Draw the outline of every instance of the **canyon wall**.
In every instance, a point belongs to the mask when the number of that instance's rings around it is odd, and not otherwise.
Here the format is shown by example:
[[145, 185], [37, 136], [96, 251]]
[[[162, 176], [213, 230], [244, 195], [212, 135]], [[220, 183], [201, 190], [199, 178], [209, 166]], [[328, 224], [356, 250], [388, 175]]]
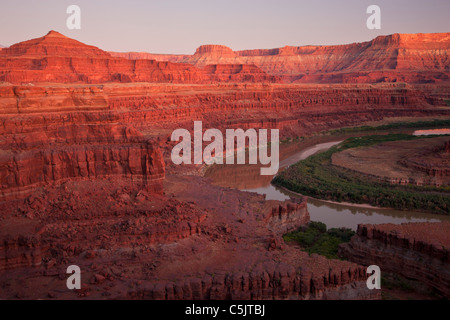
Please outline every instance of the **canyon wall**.
[[[100, 111], [108, 108], [106, 97], [100, 88], [95, 87], [83, 88], [45, 88], [44, 87], [1, 87], [2, 112], [0, 129], [2, 136], [0, 143], [1, 154], [0, 171], [1, 182], [0, 193], [1, 197], [20, 197], [36, 187], [72, 179], [92, 179], [103, 177], [116, 176], [132, 180], [153, 192], [162, 193], [162, 183], [164, 178], [165, 166], [158, 143], [145, 138], [141, 133], [131, 126], [116, 123], [117, 118]], [[17, 114], [13, 118], [7, 114]]]
[[189, 278], [179, 282], [143, 284], [133, 292], [129, 292], [127, 298], [161, 300], [266, 300], [270, 299], [283, 300], [364, 300], [379, 299], [379, 292], [367, 290], [365, 268], [353, 267], [342, 271], [331, 269], [327, 275], [313, 275], [296, 271], [294, 267], [281, 263], [267, 262], [256, 266], [252, 272], [228, 273], [220, 273], [202, 278]]
[[[21, 201], [4, 201], [0, 203], [0, 209], [3, 214], [0, 232], [0, 283], [6, 288], [0, 292], [0, 298], [28, 298], [39, 299], [51, 297], [67, 298], [164, 299], [380, 299], [380, 292], [366, 289], [366, 269], [348, 261], [329, 260], [322, 256], [308, 254], [278, 241], [276, 246], [272, 246], [274, 235], [279, 238], [283, 232], [304, 224], [309, 220], [305, 201], [296, 204], [273, 201], [266, 203], [261, 196], [229, 189], [221, 189], [220, 200], [229, 205], [221, 206], [210, 203], [211, 196], [217, 201], [217, 189], [200, 178], [174, 176], [169, 178], [169, 193], [180, 190], [175, 196], [159, 196], [115, 179], [110, 182], [88, 180], [84, 181], [72, 180], [60, 185], [41, 190]], [[83, 272], [82, 289], [74, 292], [66, 289], [66, 267], [73, 264], [79, 265]], [[186, 192], [196, 194], [196, 203], [185, 198]], [[25, 288], [16, 283], [25, 276], [27, 280]]]
[[413, 154], [409, 157], [401, 160], [400, 164], [419, 172], [422, 172], [429, 176], [436, 178], [438, 182], [438, 185], [446, 185], [450, 184], [450, 140], [449, 140], [441, 144], [432, 148], [426, 148], [420, 152]]
[[220, 45], [206, 45], [199, 47], [193, 55], [163, 55], [144, 53], [109, 53], [97, 48], [69, 38], [55, 31], [50, 31], [47, 35], [13, 45], [0, 51], [0, 81], [17, 84], [30, 83], [103, 83], [111, 82], [124, 83], [137, 82], [182, 83], [251, 82], [260, 82], [275, 83], [280, 82], [319, 83], [368, 83], [391, 82], [424, 83], [448, 83], [450, 73], [449, 62], [450, 33], [430, 34], [395, 34], [387, 36], [380, 36], [367, 42], [333, 46], [318, 46], [286, 47], [268, 50], [264, 49], [233, 51], [228, 47]]
[[254, 64], [270, 75], [277, 75], [287, 82], [316, 83], [367, 83], [390, 82], [431, 83], [448, 82], [450, 73], [449, 61], [450, 33], [438, 33], [434, 34], [396, 34], [385, 36], [380, 36], [368, 42], [329, 46], [303, 46], [299, 47], [287, 46], [282, 48], [233, 51], [228, 47], [220, 45], [207, 45], [199, 47], [193, 55], [155, 55], [144, 53], [110, 53], [114, 56], [128, 58], [152, 59], [191, 64], [201, 68], [211, 64]]
[[[302, 226], [306, 225], [310, 220], [309, 213], [307, 209], [307, 201], [305, 197], [299, 201], [295, 202], [287, 201], [281, 204], [275, 205], [267, 216], [268, 229], [276, 235], [280, 237], [287, 233], [295, 230]], [[276, 247], [276, 240], [275, 245]]]
[[71, 178], [87, 179], [114, 175], [139, 180], [155, 192], [161, 192], [161, 182], [164, 175], [164, 165], [155, 136], [166, 140], [172, 130], [180, 126], [191, 128], [194, 120], [203, 120], [204, 127], [229, 128], [279, 128], [283, 137], [293, 137], [345, 126], [358, 125], [365, 121], [381, 120], [386, 117], [413, 116], [444, 116], [449, 114], [450, 110], [440, 107], [444, 101], [412, 86], [398, 85], [360, 85], [356, 88], [345, 85], [316, 85], [246, 84], [199, 85], [117, 84], [64, 86], [60, 85], [29, 85], [23, 86], [1, 85], [0, 108], [1, 158], [0, 175], [2, 179], [1, 195], [6, 196], [19, 194], [35, 186]]
[[0, 51], [0, 81], [17, 84], [26, 83], [95, 83], [118, 82], [122, 83], [137, 82], [191, 83], [230, 82], [253, 82], [257, 81], [272, 82], [280, 82], [277, 77], [267, 75], [257, 67], [251, 66], [236, 65], [208, 67], [205, 71], [190, 64], [173, 63], [165, 61], [159, 61], [143, 59], [135, 60], [113, 57], [108, 53], [98, 48], [90, 46], [69, 38], [55, 31], [51, 31], [43, 37], [19, 43]]
[[338, 254], [354, 262], [364, 265], [378, 265], [382, 272], [391, 272], [399, 274], [409, 279], [417, 280], [436, 290], [440, 294], [447, 298], [450, 298], [450, 274], [448, 249], [450, 245], [450, 238], [448, 233], [450, 223], [446, 222], [438, 223], [411, 223], [399, 225], [388, 224], [378, 225], [359, 225], [356, 235], [347, 243], [340, 246]]
[[[168, 86], [163, 87], [147, 86], [136, 86], [132, 88], [114, 88], [114, 93], [108, 93], [108, 103], [112, 110], [126, 110], [130, 112], [121, 114], [138, 126], [154, 123], [158, 126], [175, 122], [188, 128], [192, 125], [192, 120], [201, 120], [210, 127], [221, 128], [280, 128], [282, 136], [308, 135], [314, 132], [347, 126], [357, 125], [363, 122], [380, 120], [386, 117], [448, 115], [449, 109], [436, 107], [445, 105], [443, 99], [410, 86], [398, 85], [361, 85], [356, 88], [344, 85], [327, 86], [321, 85], [234, 84], [229, 85], [222, 84], [218, 86], [207, 86], [203, 85], [186, 87]], [[105, 92], [110, 92], [109, 87], [105, 87]]]
[[254, 65], [238, 64], [212, 64], [208, 65], [203, 69], [208, 76], [209, 74], [214, 81], [223, 82], [241, 82], [262, 83], [266, 82], [271, 83], [275, 83], [282, 82], [280, 77], [269, 75]]
[[[323, 85], [281, 84], [280, 79], [303, 80], [302, 72], [311, 72], [305, 60], [290, 64], [277, 59], [320, 53], [323, 58], [312, 58], [320, 68], [331, 74], [349, 66], [331, 58], [338, 49], [316, 48], [286, 48], [277, 51], [235, 52], [226, 47], [206, 46], [197, 49], [194, 61], [162, 61], [116, 58], [96, 47], [88, 46], [53, 31], [43, 37], [14, 45], [0, 52], [0, 237], [0, 270], [9, 270], [0, 274], [1, 298], [18, 297], [18, 292], [39, 300], [46, 296], [49, 287], [63, 298], [77, 293], [66, 290], [64, 278], [67, 265], [77, 264], [91, 277], [92, 297], [101, 298], [105, 294], [115, 298], [188, 299], [223, 299], [227, 298], [260, 299], [379, 299], [379, 292], [367, 290], [365, 269], [351, 262], [331, 260], [284, 245], [280, 239], [282, 234], [308, 222], [309, 218], [305, 200], [298, 203], [266, 202], [262, 196], [210, 185], [203, 177], [178, 175], [176, 169], [166, 176], [165, 160], [170, 152], [172, 130], [180, 127], [191, 129], [193, 120], [203, 120], [205, 128], [279, 128], [283, 137], [295, 137], [391, 117], [414, 116], [441, 117], [450, 115], [442, 95], [448, 93], [448, 86], [442, 83], [440, 89], [404, 84]], [[368, 44], [345, 48], [345, 54], [359, 54]], [[380, 53], [402, 39], [378, 43]], [[21, 286], [20, 279], [32, 279], [31, 288]], [[330, 60], [330, 70], [318, 62], [327, 56]], [[440, 63], [436, 62], [436, 73], [443, 73]]]
[[[40, 186], [75, 179], [93, 179], [103, 177], [115, 176], [129, 179], [155, 193], [162, 193], [162, 184], [164, 177], [164, 161], [158, 145], [143, 138], [141, 134], [129, 127], [106, 125], [66, 125], [61, 124], [49, 127], [44, 130], [32, 130], [24, 134], [6, 135], [6, 141], [11, 139], [11, 143], [3, 144], [0, 171], [1, 184], [0, 196], [5, 197], [21, 196], [25, 192]], [[14, 144], [15, 148], [11, 149]]]

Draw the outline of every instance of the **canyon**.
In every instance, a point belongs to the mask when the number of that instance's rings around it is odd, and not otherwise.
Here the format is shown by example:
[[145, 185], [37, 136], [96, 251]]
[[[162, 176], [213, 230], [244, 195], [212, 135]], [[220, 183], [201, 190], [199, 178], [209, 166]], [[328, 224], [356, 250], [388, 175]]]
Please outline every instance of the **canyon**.
[[198, 48], [193, 55], [163, 55], [144, 53], [124, 53], [106, 52], [96, 47], [86, 45], [51, 30], [46, 36], [13, 45], [0, 51], [0, 80], [16, 84], [30, 82], [93, 83], [116, 82], [160, 82], [183, 83], [235, 82], [340, 83], [377, 83], [381, 82], [434, 83], [446, 83], [449, 79], [449, 62], [448, 50], [450, 43], [450, 33], [430, 34], [395, 34], [387, 36], [380, 36], [367, 42], [336, 46], [310, 46], [234, 51], [223, 45], [204, 45]]
[[[5, 299], [201, 299], [379, 299], [380, 293], [366, 289], [366, 269], [359, 263], [327, 259], [284, 244], [281, 235], [308, 223], [307, 197], [294, 201], [266, 201], [263, 196], [213, 185], [201, 173], [203, 167], [194, 165], [176, 166], [170, 159], [170, 152], [176, 143], [169, 140], [173, 130], [179, 128], [193, 129], [193, 121], [203, 121], [204, 126], [224, 131], [228, 128], [254, 128], [279, 129], [281, 138], [293, 138], [312, 135], [324, 131], [392, 118], [430, 118], [448, 119], [450, 110], [445, 101], [449, 98], [448, 67], [448, 34], [440, 35], [440, 42], [432, 41], [434, 35], [417, 36], [418, 50], [435, 52], [433, 63], [426, 59], [408, 65], [423, 71], [404, 71], [408, 83], [382, 83], [369, 77], [373, 83], [328, 83], [334, 72], [341, 72], [336, 63], [322, 83], [291, 83], [305, 78], [297, 73], [287, 76], [287, 65], [278, 71], [270, 71], [268, 66], [259, 65], [250, 59], [256, 52], [236, 53], [226, 48], [209, 46], [199, 48], [195, 63], [183, 61], [156, 61], [135, 56], [119, 57], [51, 31], [46, 36], [13, 45], [0, 51], [0, 298]], [[71, 263], [82, 267], [83, 288], [73, 292], [65, 288], [66, 269]], [[291, 56], [309, 50], [327, 52], [326, 48], [299, 48], [257, 53], [268, 57]], [[363, 45], [368, 47], [410, 43], [408, 38], [393, 36]]]
[[213, 64], [237, 64], [241, 63], [255, 65], [268, 74], [280, 77], [286, 82], [315, 83], [367, 83], [388, 82], [435, 83], [448, 82], [450, 69], [448, 49], [450, 45], [450, 33], [441, 33], [439, 34], [396, 34], [385, 36], [380, 36], [367, 42], [333, 46], [303, 46], [299, 47], [287, 46], [281, 48], [234, 51], [224, 45], [208, 45], [200, 46], [193, 55], [164, 55], [132, 52], [128, 53], [121, 53], [111, 52], [112, 56], [130, 59], [149, 59], [191, 64], [198, 67], [203, 67]]
[[383, 270], [394, 272], [410, 279], [414, 279], [424, 283], [447, 299], [450, 295], [449, 288], [450, 281], [448, 248], [450, 244], [450, 239], [448, 232], [450, 226], [448, 222], [439, 223], [413, 223], [398, 225], [387, 224], [377, 225], [362, 225], [358, 227], [357, 235], [353, 237], [349, 243], [340, 246], [340, 255], [352, 261], [365, 265], [376, 264]]
[[268, 75], [257, 67], [239, 64], [235, 65], [213, 65], [201, 70], [189, 64], [177, 64], [165, 61], [145, 60], [131, 60], [113, 57], [108, 53], [96, 47], [86, 45], [63, 35], [55, 31], [51, 31], [46, 35], [40, 38], [19, 43], [0, 51], [0, 81], [19, 84], [28, 82], [91, 83], [117, 82], [121, 83], [134, 82], [202, 83], [215, 81], [276, 82], [280, 81], [277, 77]]

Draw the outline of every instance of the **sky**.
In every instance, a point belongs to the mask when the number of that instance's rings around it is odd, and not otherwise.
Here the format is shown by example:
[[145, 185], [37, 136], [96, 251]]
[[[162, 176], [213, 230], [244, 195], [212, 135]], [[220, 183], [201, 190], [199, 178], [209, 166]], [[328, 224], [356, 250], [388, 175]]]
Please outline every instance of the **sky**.
[[[48, 31], [55, 30], [67, 36], [108, 51], [126, 52], [133, 51], [159, 53], [192, 54], [198, 46], [205, 44], [220, 44], [228, 46], [234, 50], [276, 48], [285, 46], [322, 45], [344, 44], [371, 40], [377, 36], [395, 33], [419, 33], [450, 32], [450, 0], [310, 0], [306, 1], [296, 0], [166, 0], [162, 1], [128, 0], [32, 0], [0, 1], [0, 44], [5, 46], [45, 35]], [[66, 21], [69, 16], [66, 12], [68, 5], [78, 5], [81, 10], [81, 30], [69, 30], [66, 25]], [[368, 5], [378, 5], [381, 10], [381, 30], [369, 30], [366, 25], [366, 21], [370, 15], [366, 12]]]

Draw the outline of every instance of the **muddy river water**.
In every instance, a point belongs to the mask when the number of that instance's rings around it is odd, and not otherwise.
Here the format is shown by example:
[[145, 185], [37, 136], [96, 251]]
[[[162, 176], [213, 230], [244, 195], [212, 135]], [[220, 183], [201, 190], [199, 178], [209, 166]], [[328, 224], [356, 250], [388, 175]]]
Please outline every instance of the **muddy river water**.
[[[372, 224], [391, 223], [398, 224], [406, 222], [427, 222], [450, 221], [450, 217], [436, 214], [388, 209], [361, 205], [328, 202], [308, 197], [308, 210], [312, 221], [320, 221], [326, 224], [328, 228], [341, 227], [346, 227], [355, 230], [359, 224]], [[215, 165], [212, 169], [208, 171], [206, 176], [212, 180], [213, 184], [234, 188], [244, 191], [265, 195], [266, 200], [278, 200], [282, 201], [292, 198], [299, 197], [299, 195], [284, 189], [271, 185], [272, 176], [261, 176], [260, 171], [258, 166], [241, 165]], [[308, 146], [299, 144], [297, 149], [290, 144], [280, 146], [280, 169], [285, 168], [318, 152], [326, 150], [335, 145], [340, 143], [344, 139], [319, 143]]]

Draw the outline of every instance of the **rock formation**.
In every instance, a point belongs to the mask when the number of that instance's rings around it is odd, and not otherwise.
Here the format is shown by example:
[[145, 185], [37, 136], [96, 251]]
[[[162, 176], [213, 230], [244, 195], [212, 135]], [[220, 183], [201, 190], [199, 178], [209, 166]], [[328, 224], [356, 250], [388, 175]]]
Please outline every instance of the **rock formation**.
[[203, 67], [209, 64], [254, 64], [270, 75], [280, 76], [286, 81], [291, 82], [314, 83], [367, 83], [390, 82], [424, 83], [448, 81], [450, 72], [449, 61], [450, 33], [437, 33], [435, 34], [396, 34], [385, 36], [380, 36], [367, 42], [333, 46], [305, 46], [297, 47], [287, 46], [282, 48], [247, 50], [234, 52], [225, 46], [209, 45], [199, 47], [194, 55], [152, 55], [133, 53], [112, 53], [112, 56], [150, 58], [193, 64], [198, 67]]
[[0, 187], [0, 196], [4, 198], [22, 196], [27, 191], [32, 190], [39, 186], [57, 183], [67, 180], [86, 179], [94, 179], [102, 177], [117, 176], [123, 177], [134, 181], [151, 192], [162, 193], [162, 182], [164, 178], [164, 162], [158, 146], [151, 142], [147, 142], [139, 132], [130, 128], [114, 125], [58, 125], [45, 131], [31, 130], [27, 134], [8, 136], [12, 139], [18, 139], [17, 144], [11, 141], [3, 150], [15, 145], [14, 151], [7, 155], [3, 155], [1, 160], [0, 175], [2, 183]]
[[50, 31], [46, 36], [16, 44], [0, 52], [0, 80], [13, 83], [44, 82], [77, 83], [130, 82], [198, 82], [207, 78], [193, 66], [166, 62], [158, 62], [150, 60], [140, 60], [134, 61], [118, 58], [114, 58], [108, 53], [95, 47], [86, 45], [54, 31]]
[[394, 272], [407, 278], [420, 281], [434, 289], [446, 298], [450, 298], [450, 281], [449, 254], [448, 249], [450, 245], [450, 223], [446, 222], [438, 223], [411, 223], [399, 225], [386, 224], [380, 225], [359, 225], [357, 233], [349, 243], [341, 245], [339, 254], [350, 260], [363, 265], [378, 265], [382, 272]]
[[[444, 107], [449, 88], [445, 83], [438, 86], [397, 84], [329, 85], [282, 84], [278, 75], [268, 73], [257, 63], [219, 61], [199, 67], [189, 64], [115, 58], [100, 49], [80, 43], [51, 31], [47, 36], [14, 45], [0, 52], [0, 271], [0, 298], [85, 298], [218, 299], [233, 298], [260, 299], [371, 299], [380, 297], [379, 293], [366, 289], [366, 270], [358, 264], [308, 254], [283, 243], [281, 235], [309, 221], [305, 199], [297, 203], [291, 202], [266, 201], [262, 196], [213, 185], [198, 174], [185, 175], [186, 169], [170, 163], [171, 130], [182, 127], [192, 129], [193, 120], [203, 120], [204, 128], [280, 128], [282, 137], [294, 137], [390, 117], [413, 116], [448, 116], [450, 111]], [[233, 59], [252, 57], [250, 53], [237, 53], [220, 46], [204, 46], [194, 56], [206, 63], [210, 57]], [[75, 292], [67, 290], [65, 283], [67, 265], [79, 265], [83, 271], [83, 289]], [[266, 57], [290, 56], [306, 49], [288, 49]]]
[[[448, 140], [443, 143], [442, 142], [437, 146], [431, 147], [432, 144], [420, 152], [413, 154], [408, 157], [401, 160], [401, 164], [411, 169], [425, 174], [431, 177], [433, 177], [438, 185], [450, 185], [450, 140]], [[432, 139], [438, 141], [437, 139]]]
[[295, 203], [289, 202], [277, 205], [272, 208], [272, 212], [267, 218], [268, 222], [269, 230], [281, 236], [286, 233], [294, 230], [301, 226], [306, 225], [309, 221], [309, 214], [305, 214], [307, 211], [307, 203], [305, 199], [301, 202]]
[[281, 78], [274, 76], [269, 75], [264, 72], [259, 68], [253, 65], [239, 64], [216, 64], [214, 65], [208, 65], [203, 69], [214, 81], [223, 82], [251, 82], [262, 83], [267, 82], [272, 83], [281, 82]]
[[[175, 176], [166, 183], [166, 191], [174, 196], [158, 196], [139, 189], [136, 185], [129, 185], [126, 181], [114, 179], [71, 181], [37, 191], [23, 200], [10, 200], [1, 202], [0, 283], [3, 289], [0, 298], [20, 298], [39, 299], [53, 297], [63, 299], [80, 297], [132, 299], [378, 299], [380, 294], [365, 288], [366, 273], [364, 268], [353, 263], [328, 259], [315, 255], [311, 256], [297, 249], [284, 246], [279, 240], [283, 232], [291, 230], [308, 221], [308, 213], [304, 202], [300, 204], [271, 202], [267, 203], [259, 196], [213, 187], [200, 178]], [[65, 288], [66, 268], [74, 263], [82, 269], [82, 290], [73, 292]], [[211, 202], [219, 193], [224, 207]], [[25, 287], [19, 284], [26, 275]]]
[[[201, 83], [221, 81], [248, 82], [260, 81], [269, 82], [276, 82], [280, 80], [276, 77], [265, 75], [264, 72], [252, 66], [242, 66], [242, 64], [235, 66], [209, 68], [206, 72], [189, 64], [177, 64], [165, 61], [145, 60], [129, 60], [121, 58], [114, 58], [108, 53], [96, 47], [90, 46], [69, 38], [55, 31], [51, 31], [43, 37], [19, 43], [0, 51], [0, 81], [8, 82], [17, 84], [30, 82], [35, 83], [41, 82], [66, 83], [145, 82]], [[219, 72], [224, 69], [225, 74], [222, 78]]]
[[229, 47], [218, 45], [206, 45], [199, 47], [193, 55], [164, 55], [141, 53], [110, 53], [66, 37], [56, 31], [50, 31], [46, 36], [16, 44], [0, 51], [0, 81], [18, 84], [32, 82], [93, 83], [118, 82], [162, 82], [185, 83], [238, 82], [281, 82], [322, 83], [368, 83], [391, 82], [426, 83], [448, 82], [449, 78], [448, 54], [450, 43], [449, 33], [433, 34], [397, 34], [378, 37], [368, 42], [337, 46], [322, 46], [286, 47], [276, 49], [233, 51]]
[[55, 56], [64, 57], [77, 57], [100, 58], [105, 58], [110, 57], [110, 54], [93, 46], [87, 45], [73, 39], [67, 37], [57, 32], [52, 30], [43, 37], [15, 44], [3, 51], [1, 56], [14, 57], [35, 57], [48, 56], [57, 57]]

